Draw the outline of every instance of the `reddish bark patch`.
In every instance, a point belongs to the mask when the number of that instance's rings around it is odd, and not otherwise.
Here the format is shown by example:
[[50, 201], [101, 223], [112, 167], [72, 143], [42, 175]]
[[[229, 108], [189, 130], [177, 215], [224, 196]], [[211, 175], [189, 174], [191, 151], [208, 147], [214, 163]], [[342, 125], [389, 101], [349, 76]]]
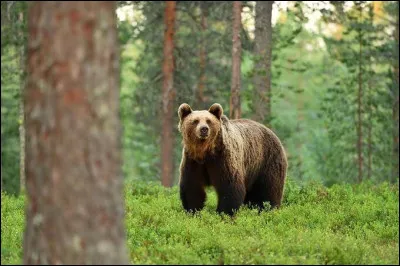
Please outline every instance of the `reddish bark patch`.
[[84, 35], [85, 35], [87, 39], [92, 38], [93, 31], [94, 27], [94, 21], [90, 20], [86, 22], [85, 22], [83, 26]]
[[80, 88], [76, 88], [74, 89], [69, 90], [64, 94], [63, 99], [64, 103], [67, 104], [73, 104], [82, 103], [84, 99], [84, 95], [83, 90], [79, 89]]
[[74, 9], [74, 10], [71, 11], [69, 15], [70, 21], [70, 22], [74, 24], [75, 23], [79, 21], [80, 17], [80, 15], [78, 11]]
[[47, 129], [43, 135], [44, 140], [47, 140], [49, 136], [49, 132]]
[[80, 241], [80, 245], [83, 250], [86, 246], [86, 243], [85, 242], [81, 237]]
[[68, 73], [69, 69], [69, 64], [66, 62], [59, 62], [54, 65], [54, 69], [56, 70], [55, 72], [59, 74], [63, 74]]
[[38, 32], [37, 28], [36, 27], [32, 27], [30, 30], [30, 35], [33, 40], [35, 40], [37, 38]]
[[64, 17], [62, 13], [57, 13], [55, 17], [57, 22], [60, 22], [63, 18]]
[[31, 89], [28, 91], [27, 92], [29, 99], [31, 99], [32, 102], [37, 102], [37, 103], [42, 101], [43, 97], [43, 93], [35, 86], [36, 87], [32, 86], [31, 85]]
[[110, 224], [110, 220], [107, 214], [103, 214], [101, 217], [101, 223], [104, 225]]

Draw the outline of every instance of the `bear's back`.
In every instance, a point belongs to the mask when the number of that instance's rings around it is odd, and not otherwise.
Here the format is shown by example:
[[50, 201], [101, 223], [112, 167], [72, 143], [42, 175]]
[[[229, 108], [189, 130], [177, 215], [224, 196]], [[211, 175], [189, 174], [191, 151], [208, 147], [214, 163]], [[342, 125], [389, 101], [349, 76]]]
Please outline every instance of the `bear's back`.
[[286, 155], [281, 142], [275, 133], [267, 127], [253, 120], [247, 119], [236, 119], [230, 120], [226, 117], [222, 117], [222, 123], [224, 132], [225, 144], [230, 148], [242, 154], [243, 158], [242, 158], [246, 168], [252, 172], [256, 172], [258, 168], [268, 165], [271, 160], [275, 161], [280, 160], [286, 162]]

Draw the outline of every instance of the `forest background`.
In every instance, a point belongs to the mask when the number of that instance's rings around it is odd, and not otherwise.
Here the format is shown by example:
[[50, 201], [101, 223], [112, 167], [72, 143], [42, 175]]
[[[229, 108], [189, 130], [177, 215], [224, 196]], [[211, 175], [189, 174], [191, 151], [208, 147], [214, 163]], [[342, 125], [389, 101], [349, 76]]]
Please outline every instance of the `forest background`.
[[[336, 183], [350, 183], [368, 180], [378, 183], [384, 181], [396, 182], [398, 176], [398, 1], [321, 1], [317, 2], [275, 1], [271, 10], [256, 18], [255, 2], [243, 1], [241, 5], [240, 42], [240, 74], [232, 72], [232, 2], [178, 2], [175, 12], [173, 62], [173, 93], [167, 97], [163, 90], [164, 19], [165, 5], [159, 2], [145, 1], [119, 1], [117, 11], [121, 61], [120, 113], [122, 125], [123, 172], [126, 179], [164, 182], [166, 186], [177, 185], [182, 146], [180, 134], [177, 130], [177, 109], [182, 102], [189, 103], [193, 109], [205, 109], [215, 102], [220, 103], [229, 117], [233, 79], [240, 79], [240, 103], [241, 117], [254, 119], [267, 125], [280, 137], [287, 152], [289, 163], [289, 178], [299, 183], [314, 180], [329, 186]], [[26, 51], [27, 27], [27, 2], [6, 1], [2, 3], [1, 70], [1, 189], [17, 195], [24, 181], [24, 132], [22, 96], [25, 78], [23, 67]], [[270, 47], [270, 65], [260, 62], [268, 58], [257, 47]], [[256, 24], [270, 21], [271, 27], [263, 26], [257, 33]], [[264, 90], [266, 97], [259, 97], [258, 90]], [[259, 85], [258, 79], [266, 78], [264, 84]], [[170, 172], [162, 174], [166, 165]], [[169, 137], [162, 136], [169, 131]], [[169, 158], [162, 159], [162, 154]]]

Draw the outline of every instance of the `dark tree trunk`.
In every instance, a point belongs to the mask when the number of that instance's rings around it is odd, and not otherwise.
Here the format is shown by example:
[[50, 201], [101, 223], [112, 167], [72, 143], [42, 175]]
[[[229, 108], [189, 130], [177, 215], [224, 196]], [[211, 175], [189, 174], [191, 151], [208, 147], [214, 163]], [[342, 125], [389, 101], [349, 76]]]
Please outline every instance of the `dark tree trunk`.
[[173, 184], [173, 144], [174, 140], [173, 135], [173, 117], [175, 113], [173, 109], [173, 105], [175, 97], [174, 82], [173, 74], [174, 72], [174, 58], [173, 54], [174, 48], [174, 44], [176, 8], [176, 1], [166, 1], [165, 14], [164, 22], [165, 20], [164, 49], [163, 76], [162, 105], [162, 123], [161, 146], [161, 155], [162, 175], [161, 177], [162, 185], [166, 187], [171, 187]]
[[271, 21], [273, 1], [257, 1], [256, 4], [255, 31], [255, 48], [254, 55], [255, 53], [254, 85], [255, 91], [253, 100], [255, 109], [255, 120], [260, 121], [258, 122], [269, 124], [271, 113], [271, 66], [272, 44], [272, 30]]
[[206, 99], [204, 95], [204, 91], [206, 80], [206, 61], [207, 55], [206, 50], [207, 38], [206, 40], [207, 22], [207, 2], [200, 2], [201, 16], [201, 34], [200, 53], [199, 57], [200, 61], [200, 75], [197, 94], [197, 98], [198, 108], [201, 109], [205, 109], [206, 107], [205, 103]]
[[241, 117], [240, 98], [241, 76], [241, 43], [240, 39], [241, 19], [241, 10], [242, 8], [241, 1], [233, 1], [233, 20], [232, 59], [232, 69], [231, 88], [230, 111], [230, 119], [237, 119]]
[[128, 264], [124, 219], [123, 182], [121, 167], [121, 127], [119, 117], [119, 60], [115, 8], [115, 2], [55, 2], [30, 2], [28, 20], [27, 81], [25, 95], [26, 153], [27, 222], [24, 238], [24, 264]]

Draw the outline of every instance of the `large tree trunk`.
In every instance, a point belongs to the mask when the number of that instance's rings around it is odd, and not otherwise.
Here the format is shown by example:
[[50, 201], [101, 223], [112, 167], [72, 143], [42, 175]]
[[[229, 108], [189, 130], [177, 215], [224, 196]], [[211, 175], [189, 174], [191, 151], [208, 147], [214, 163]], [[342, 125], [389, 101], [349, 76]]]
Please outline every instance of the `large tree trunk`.
[[399, 17], [398, 13], [399, 9], [399, 2], [397, 2], [397, 21], [394, 35], [395, 39], [395, 43], [394, 52], [395, 54], [394, 59], [394, 89], [392, 113], [393, 123], [393, 156], [394, 158], [392, 174], [392, 180], [394, 183], [398, 177], [399, 179]]
[[242, 8], [241, 1], [233, 1], [233, 25], [232, 54], [232, 67], [231, 88], [230, 111], [230, 119], [237, 119], [241, 117], [240, 98], [241, 76], [241, 43], [240, 39], [241, 19], [241, 10]]
[[[20, 80], [20, 90], [21, 94], [20, 107], [20, 123], [19, 127], [20, 143], [20, 191], [23, 192], [25, 191], [25, 136], [24, 113], [24, 104], [23, 100], [25, 81], [25, 64], [26, 66], [25, 57], [25, 50], [24, 33], [21, 29], [19, 38], [22, 42], [21, 43], [19, 58], [20, 56], [20, 67], [21, 71]], [[24, 14], [25, 13], [21, 12], [19, 17], [20, 23], [24, 23]]]
[[[357, 122], [357, 142], [358, 164], [358, 182], [362, 182], [363, 172], [363, 165], [362, 140], [363, 136], [362, 135], [362, 99], [363, 95], [362, 84], [363, 80], [362, 79], [362, 60], [363, 56], [362, 51], [362, 33], [360, 28], [359, 31], [359, 63], [358, 88], [357, 105], [358, 103]], [[362, 7], [360, 4], [359, 8], [360, 12], [360, 17], [362, 14]]]
[[201, 109], [206, 109], [206, 104], [205, 106], [206, 99], [204, 95], [204, 91], [206, 80], [206, 60], [207, 56], [206, 49], [206, 45], [207, 41], [206, 37], [207, 23], [207, 2], [200, 2], [201, 18], [201, 32], [200, 53], [199, 57], [200, 61], [200, 75], [197, 94], [197, 100], [198, 108]]
[[164, 19], [166, 27], [164, 37], [164, 52], [163, 73], [164, 79], [163, 79], [162, 102], [162, 123], [161, 146], [161, 151], [162, 155], [161, 159], [162, 171], [161, 181], [163, 186], [167, 187], [171, 187], [173, 183], [173, 144], [174, 140], [173, 135], [173, 117], [175, 113], [173, 107], [175, 96], [174, 84], [173, 80], [174, 64], [173, 59], [174, 43], [175, 23], [176, 1], [166, 1], [165, 13], [165, 17]]
[[116, 25], [115, 2], [48, 2], [31, 2], [28, 20], [27, 81], [25, 96], [26, 147], [26, 183], [28, 204], [26, 211], [27, 222], [24, 238], [24, 264], [128, 264], [124, 219], [123, 182], [121, 167], [121, 127], [119, 117], [119, 56]]
[[255, 33], [255, 50], [254, 52], [255, 56], [254, 85], [255, 91], [253, 100], [255, 109], [255, 120], [259, 121], [259, 122], [268, 124], [270, 122], [271, 110], [271, 66], [272, 44], [272, 29], [271, 22], [273, 1], [256, 1]]

